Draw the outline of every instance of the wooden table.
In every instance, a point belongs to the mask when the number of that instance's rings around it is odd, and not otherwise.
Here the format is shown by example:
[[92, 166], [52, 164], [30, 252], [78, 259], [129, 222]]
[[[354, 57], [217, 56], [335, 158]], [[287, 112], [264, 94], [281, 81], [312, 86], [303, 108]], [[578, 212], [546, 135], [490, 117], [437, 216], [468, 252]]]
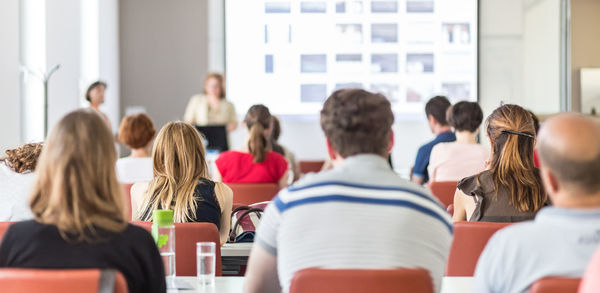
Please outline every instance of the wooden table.
[[[215, 277], [215, 286], [199, 286], [196, 281], [196, 277], [177, 277], [177, 281], [183, 281], [194, 287], [191, 289], [169, 290], [168, 293], [183, 292], [216, 293], [237, 293], [242, 292], [243, 287], [244, 277]], [[441, 293], [472, 293], [472, 284], [473, 280], [472, 277], [444, 277], [442, 285]]]

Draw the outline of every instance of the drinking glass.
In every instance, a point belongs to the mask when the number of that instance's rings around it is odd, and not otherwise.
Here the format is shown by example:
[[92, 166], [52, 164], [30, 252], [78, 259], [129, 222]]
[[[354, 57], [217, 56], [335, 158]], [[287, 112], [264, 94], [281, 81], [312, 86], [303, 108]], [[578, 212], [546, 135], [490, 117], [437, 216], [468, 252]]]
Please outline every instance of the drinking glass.
[[197, 242], [197, 279], [199, 284], [213, 286], [215, 281], [216, 257], [216, 246], [214, 242]]

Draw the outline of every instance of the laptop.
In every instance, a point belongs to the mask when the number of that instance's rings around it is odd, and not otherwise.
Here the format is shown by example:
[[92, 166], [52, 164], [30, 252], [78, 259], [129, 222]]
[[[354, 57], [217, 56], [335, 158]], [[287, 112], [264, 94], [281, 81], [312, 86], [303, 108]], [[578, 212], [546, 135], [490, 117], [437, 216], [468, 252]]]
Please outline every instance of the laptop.
[[215, 150], [219, 152], [223, 152], [229, 150], [226, 127], [223, 125], [216, 126], [195, 126], [198, 132], [203, 135], [203, 136], [208, 142], [205, 146], [207, 150]]

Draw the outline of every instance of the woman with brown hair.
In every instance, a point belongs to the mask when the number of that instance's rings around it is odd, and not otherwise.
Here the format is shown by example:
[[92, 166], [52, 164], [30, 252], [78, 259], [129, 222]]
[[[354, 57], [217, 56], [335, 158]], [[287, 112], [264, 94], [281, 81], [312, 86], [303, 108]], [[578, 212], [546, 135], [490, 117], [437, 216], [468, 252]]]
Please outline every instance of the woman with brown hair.
[[244, 122], [249, 131], [249, 136], [248, 141], [244, 149], [240, 151], [228, 151], [220, 154], [216, 162], [217, 169], [214, 175], [215, 180], [221, 180], [226, 183], [276, 183], [282, 188], [288, 185], [288, 164], [283, 156], [273, 151], [268, 137], [272, 129], [272, 117], [268, 108], [263, 105], [253, 105], [248, 111], [245, 117]]
[[150, 221], [152, 217], [152, 212], [157, 209], [169, 209], [174, 210], [174, 222], [205, 222], [214, 223], [220, 231], [221, 244], [225, 243], [229, 234], [233, 195], [231, 189], [222, 183], [215, 183], [209, 179], [204, 147], [199, 133], [189, 124], [182, 122], [170, 122], [161, 129], [157, 136], [152, 154], [154, 178], [148, 183], [137, 183], [132, 188], [132, 202], [133, 218], [144, 221]]
[[131, 155], [127, 157], [118, 159], [117, 164], [117, 175], [119, 182], [126, 183], [147, 182], [153, 179], [153, 175], [151, 154], [152, 142], [156, 132], [152, 121], [150, 117], [142, 112], [138, 114], [128, 115], [123, 118], [119, 129], [118, 140], [132, 150]]
[[129, 292], [165, 292], [166, 288], [162, 260], [153, 239], [149, 233], [141, 228], [128, 224], [125, 218], [123, 198], [115, 173], [116, 152], [114, 146], [114, 139], [102, 117], [95, 110], [83, 109], [68, 114], [59, 121], [50, 134], [43, 149], [37, 169], [37, 177], [30, 199], [30, 206], [35, 219], [12, 224], [5, 234], [0, 247], [0, 267], [33, 268], [109, 268], [119, 270], [128, 282]]
[[205, 126], [220, 125], [224, 125], [229, 133], [237, 128], [237, 119], [235, 109], [232, 103], [226, 100], [224, 77], [218, 73], [209, 73], [204, 81], [204, 93], [192, 96], [186, 108], [184, 116], [184, 121], [194, 125]]
[[487, 169], [479, 174], [462, 179], [458, 184], [454, 199], [454, 221], [465, 221], [508, 222], [516, 222], [533, 219], [538, 210], [546, 204], [548, 198], [542, 184], [538, 169], [534, 167], [533, 156], [536, 135], [532, 118], [528, 112], [519, 106], [506, 104], [496, 109], [488, 118], [486, 122], [487, 133], [491, 146], [491, 160]]
[[34, 171], [40, 154], [42, 149], [42, 143], [31, 143], [20, 146], [15, 149], [10, 149], [5, 152], [6, 156], [0, 159], [0, 190], [2, 205], [0, 205], [0, 221], [19, 221], [34, 218], [27, 203], [29, 192], [35, 180]]

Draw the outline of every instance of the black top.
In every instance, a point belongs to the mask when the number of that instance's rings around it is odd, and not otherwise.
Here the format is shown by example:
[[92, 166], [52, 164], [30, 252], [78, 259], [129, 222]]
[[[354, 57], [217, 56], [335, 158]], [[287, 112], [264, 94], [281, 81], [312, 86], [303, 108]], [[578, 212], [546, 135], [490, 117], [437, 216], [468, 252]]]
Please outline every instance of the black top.
[[129, 224], [123, 232], [115, 233], [97, 229], [97, 234], [102, 240], [91, 243], [85, 242], [71, 243], [64, 240], [61, 236], [56, 226], [43, 224], [31, 220], [12, 224], [5, 233], [0, 246], [0, 267], [29, 268], [52, 268], [77, 269], [86, 268], [115, 269], [121, 272], [127, 281], [130, 293], [140, 292], [166, 292], [165, 275], [162, 260], [156, 245], [151, 235], [143, 229]]
[[519, 222], [534, 219], [537, 212], [521, 211], [510, 204], [509, 190], [506, 186], [500, 185], [496, 194], [492, 171], [486, 170], [478, 174], [464, 178], [459, 182], [457, 188], [462, 191], [465, 195], [474, 197], [476, 205], [475, 210], [468, 221], [494, 222]]
[[[215, 182], [205, 178], [200, 178], [199, 181], [194, 190], [194, 197], [197, 203], [196, 209], [195, 218], [192, 222], [206, 222], [215, 224], [220, 231], [221, 210], [215, 191]], [[141, 218], [143, 221], [152, 221], [152, 213], [150, 210], [146, 210]], [[161, 206], [161, 210], [166, 208]], [[176, 205], [173, 201], [172, 206]]]

